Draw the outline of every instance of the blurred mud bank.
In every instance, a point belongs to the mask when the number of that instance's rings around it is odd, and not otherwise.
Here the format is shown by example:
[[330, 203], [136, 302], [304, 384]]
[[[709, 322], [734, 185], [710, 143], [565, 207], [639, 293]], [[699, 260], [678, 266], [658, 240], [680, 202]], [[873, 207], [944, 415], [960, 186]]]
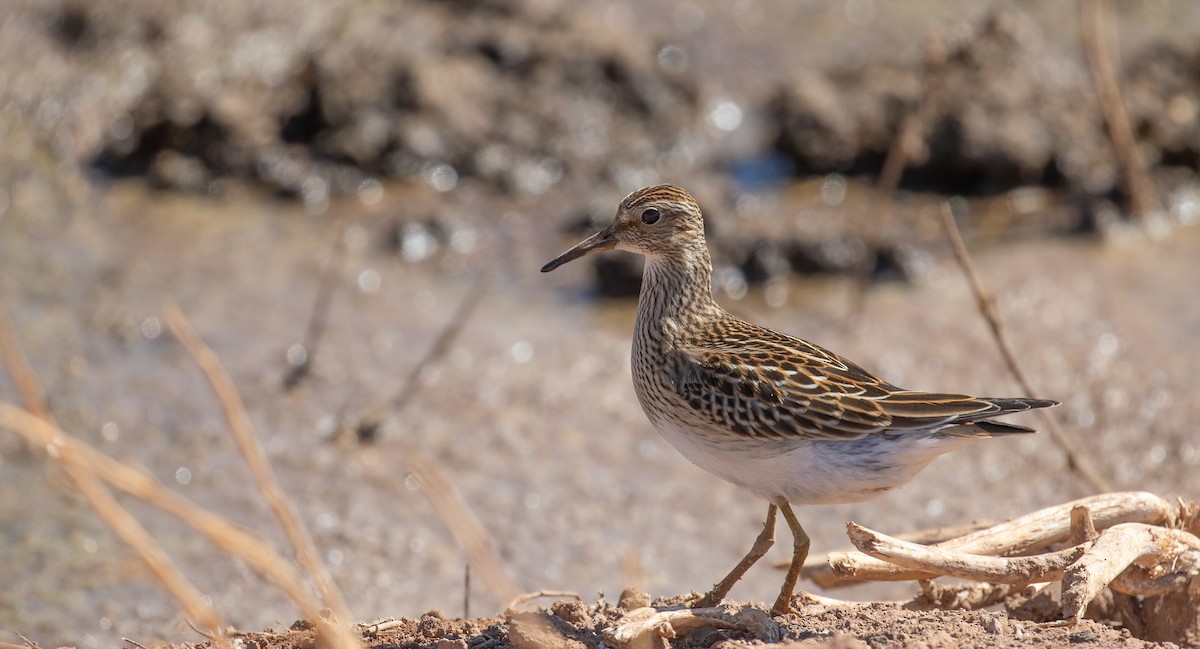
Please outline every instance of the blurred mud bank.
[[[915, 3], [851, 3], [772, 10], [710, 3], [635, 5], [538, 0], [366, 2], [209, 2], [177, 6], [142, 0], [100, 3], [54, 0], [7, 3], [0, 26], [0, 97], [6, 131], [23, 122], [59, 161], [111, 175], [137, 175], [159, 186], [218, 194], [230, 179], [245, 179], [321, 209], [331, 196], [367, 191], [382, 178], [417, 179], [442, 192], [473, 183], [506, 195], [540, 196], [557, 186], [569, 192], [611, 187], [619, 193], [660, 178], [703, 187], [701, 200], [722, 205], [738, 192], [787, 177], [836, 174], [875, 177], [899, 137], [914, 139], [898, 188], [988, 196], [1034, 186], [1069, 196], [1070, 220], [1079, 223], [1106, 201], [1121, 197], [1117, 158], [1073, 27], [1071, 11], [1000, 4], [988, 9], [937, 9]], [[1200, 154], [1200, 46], [1182, 25], [1200, 18], [1187, 2], [1164, 2], [1152, 9], [1124, 9], [1117, 22], [1135, 40], [1121, 61], [1125, 101], [1140, 147], [1164, 193], [1193, 182]], [[846, 41], [824, 56], [807, 56], [841, 29]], [[8, 151], [6, 165], [21, 167], [21, 151]], [[908, 118], [923, 116], [913, 133], [902, 133]]]
[[[0, 23], [0, 131], [10, 143], [0, 155], [0, 181], [10, 182], [38, 163], [46, 169], [33, 183], [71, 173], [82, 179], [73, 194], [86, 195], [87, 178], [138, 177], [157, 187], [218, 196], [235, 184], [303, 201], [313, 214], [324, 214], [339, 195], [377, 201], [382, 183], [405, 182], [434, 197], [423, 210], [395, 210], [396, 232], [449, 233], [462, 226], [463, 193], [548, 202], [552, 221], [575, 236], [611, 217], [612, 197], [658, 180], [670, 180], [693, 190], [708, 212], [734, 215], [712, 233], [718, 260], [733, 284], [764, 282], [788, 273], [836, 272], [890, 279], [920, 273], [921, 251], [940, 238], [932, 202], [945, 193], [971, 196], [972, 230], [985, 237], [1096, 230], [1120, 222], [1125, 197], [1119, 163], [1075, 30], [1076, 12], [1044, 7], [930, 8], [919, 3], [853, 3], [766, 9], [717, 3], [575, 3], [562, 0], [257, 3], [211, 2], [180, 7], [143, 0], [96, 3], [55, 1], [6, 3]], [[1200, 45], [1179, 26], [1200, 17], [1186, 2], [1166, 2], [1154, 9], [1123, 9], [1118, 22], [1129, 42], [1121, 59], [1125, 102], [1141, 153], [1171, 217], [1193, 223], [1200, 139]], [[638, 289], [636, 260], [594, 261], [595, 290], [602, 295], [631, 295]], [[783, 200], [760, 200], [765, 192], [808, 177]]]

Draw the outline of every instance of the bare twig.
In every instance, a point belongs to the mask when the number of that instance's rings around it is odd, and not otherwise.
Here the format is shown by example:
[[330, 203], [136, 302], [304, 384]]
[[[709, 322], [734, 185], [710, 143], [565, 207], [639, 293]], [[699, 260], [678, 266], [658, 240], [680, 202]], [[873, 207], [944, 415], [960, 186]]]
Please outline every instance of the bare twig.
[[86, 454], [81, 452], [75, 442], [53, 424], [29, 412], [0, 401], [0, 427], [12, 430], [23, 437], [31, 449], [43, 451], [61, 466], [79, 493], [83, 495], [101, 520], [113, 530], [115, 534], [138, 554], [161, 585], [180, 605], [185, 615], [216, 637], [224, 638], [224, 624], [219, 614], [210, 606], [204, 603], [202, 594], [177, 568], [163, 549], [126, 509], [122, 507], [98, 478]]
[[333, 240], [321, 270], [317, 288], [302, 344], [305, 354], [303, 361], [297, 364], [292, 364], [283, 381], [283, 386], [286, 391], [294, 389], [308, 376], [315, 361], [316, 354], [325, 329], [332, 299], [343, 267], [345, 244], [345, 223], [339, 220], [333, 228]]
[[8, 372], [15, 384], [27, 410], [34, 415], [53, 424], [54, 419], [44, 400], [44, 394], [36, 373], [30, 365], [11, 328], [11, 324], [2, 304], [0, 304], [0, 355]]
[[200, 367], [216, 394], [239, 448], [249, 467], [259, 489], [293, 547], [300, 564], [316, 586], [337, 619], [345, 623], [353, 621], [342, 594], [334, 582], [311, 537], [276, 478], [236, 388], [217, 356], [202, 340], [176, 305], [168, 303], [164, 305], [164, 318], [167, 326]]
[[[953, 247], [956, 258], [968, 280], [977, 300], [979, 311], [986, 321], [997, 345], [1009, 369], [1028, 396], [1038, 394], [1028, 376], [1018, 361], [998, 313], [993, 299], [983, 286], [956, 224], [951, 204], [947, 201], [942, 203], [942, 220], [947, 235]], [[1041, 409], [1039, 413], [1054, 440], [1066, 455], [1069, 468], [1084, 478], [1095, 491], [1101, 493], [1111, 491], [1111, 486], [1081, 455], [1053, 416]]]
[[1032, 556], [1014, 557], [997, 557], [972, 554], [936, 547], [918, 545], [899, 540], [852, 523], [847, 523], [848, 536], [858, 549], [871, 556], [885, 560], [903, 568], [932, 574], [993, 583], [1024, 584], [1040, 581], [1051, 581], [1060, 578], [1068, 566], [1078, 560], [1091, 544], [1074, 546], [1055, 552]]
[[463, 604], [463, 619], [470, 619], [470, 592], [471, 588], [470, 571], [470, 564], [469, 562], [464, 565]]
[[1111, 139], [1122, 166], [1124, 188], [1129, 197], [1129, 208], [1135, 218], [1145, 218], [1161, 211], [1161, 205], [1155, 188], [1147, 173], [1145, 161], [1139, 148], [1122, 98], [1116, 59], [1116, 33], [1112, 0], [1080, 0], [1080, 35]]
[[[79, 459], [101, 479], [117, 489], [155, 506], [196, 530], [223, 552], [240, 559], [275, 583], [299, 608], [308, 619], [321, 622], [322, 606], [287, 560], [274, 551], [267, 541], [165, 488], [154, 478], [143, 470], [131, 467], [113, 459], [55, 427], [10, 404], [0, 402], [0, 426], [20, 434], [33, 449], [56, 449], [61, 456], [63, 449]], [[357, 649], [359, 644], [342, 625], [333, 624], [333, 645], [339, 649]]]
[[417, 453], [413, 453], [406, 463], [419, 482], [421, 489], [466, 555], [468, 560], [479, 575], [484, 587], [497, 602], [507, 602], [518, 596], [523, 591], [506, 568], [490, 541], [489, 536], [437, 465]]
[[360, 441], [369, 441], [375, 438], [382, 420], [388, 413], [402, 410], [419, 394], [421, 386], [420, 378], [427, 369], [441, 358], [451, 347], [453, 342], [465, 326], [483, 297], [486, 284], [483, 275], [478, 275], [459, 303], [451, 317], [431, 345], [425, 355], [410, 371], [400, 390], [393, 395], [379, 400], [363, 412], [355, 429], [356, 438]]

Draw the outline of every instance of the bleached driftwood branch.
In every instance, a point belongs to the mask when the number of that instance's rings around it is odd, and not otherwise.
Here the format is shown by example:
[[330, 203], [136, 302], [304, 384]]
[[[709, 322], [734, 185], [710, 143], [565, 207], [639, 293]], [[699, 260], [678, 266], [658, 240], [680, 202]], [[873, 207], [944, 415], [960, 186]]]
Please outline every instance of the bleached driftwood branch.
[[[1101, 530], [1123, 523], [1133, 522], [1154, 525], [1165, 523], [1173, 516], [1174, 508], [1164, 499], [1146, 492], [1121, 492], [1094, 496], [1037, 511], [985, 529], [938, 543], [930, 547], [970, 554], [994, 556], [1025, 554], [1067, 541], [1071, 532], [1071, 510], [1075, 507], [1086, 507], [1096, 528]], [[829, 552], [827, 565], [815, 565], [805, 576], [824, 588], [834, 588], [860, 581], [902, 581], [934, 578], [935, 573], [908, 568], [856, 551]]]
[[[978, 602], [993, 602], [1020, 591], [1013, 587], [1032, 587], [1062, 580], [1061, 618], [1074, 622], [1081, 620], [1089, 603], [1106, 588], [1128, 595], [1144, 596], [1200, 593], [1200, 541], [1190, 520], [1191, 505], [1183, 504], [1178, 511], [1164, 500], [1150, 494], [1135, 492], [1103, 495], [1044, 510], [981, 531], [931, 545], [923, 545], [885, 535], [849, 522], [847, 535], [862, 554], [847, 552], [830, 554], [834, 574], [895, 580], [915, 575], [922, 580], [924, 596], [913, 605], [927, 605], [941, 601], [962, 602], [963, 607]], [[947, 576], [984, 583], [935, 591], [926, 580], [934, 576]]]

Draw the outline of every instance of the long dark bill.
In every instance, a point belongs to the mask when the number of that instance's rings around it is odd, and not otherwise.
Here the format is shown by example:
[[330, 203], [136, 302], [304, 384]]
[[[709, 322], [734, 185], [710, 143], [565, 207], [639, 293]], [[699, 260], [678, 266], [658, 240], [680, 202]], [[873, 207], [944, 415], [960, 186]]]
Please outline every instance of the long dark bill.
[[559, 256], [542, 267], [541, 272], [549, 272], [562, 265], [593, 252], [612, 250], [615, 245], [610, 230], [606, 228], [566, 251]]

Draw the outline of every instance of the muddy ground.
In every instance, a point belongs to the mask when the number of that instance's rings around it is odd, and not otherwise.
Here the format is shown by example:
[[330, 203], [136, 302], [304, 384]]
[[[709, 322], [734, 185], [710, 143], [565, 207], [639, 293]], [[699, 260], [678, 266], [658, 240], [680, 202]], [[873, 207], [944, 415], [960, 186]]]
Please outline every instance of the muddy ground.
[[[1028, 372], [1044, 395], [1065, 402], [1055, 415], [1115, 487], [1194, 497], [1200, 494], [1200, 303], [1194, 299], [1200, 244], [1195, 182], [1200, 84], [1196, 5], [1180, 0], [1121, 6], [1120, 26], [1131, 113], [1167, 210], [1151, 229], [1128, 228], [1111, 151], [1076, 42], [1071, 4], [887, 3], [676, 3], [194, 2], [186, 10], [138, 0], [99, 3], [25, 1], [0, 8], [0, 295], [61, 425], [103, 451], [142, 464], [177, 491], [279, 541], [204, 382], [162, 326], [162, 301], [175, 300], [231, 370], [274, 466], [360, 619], [410, 618], [375, 645], [495, 648], [508, 642], [502, 618], [453, 623], [421, 614], [461, 612], [465, 559], [403, 466], [416, 449], [445, 469], [522, 586], [614, 595], [634, 580], [657, 597], [703, 589], [730, 568], [761, 526], [762, 504], [692, 467], [652, 432], [634, 401], [627, 365], [633, 302], [635, 267], [625, 258], [538, 275], [537, 268], [610, 214], [623, 193], [655, 179], [678, 181], [700, 197], [711, 225], [720, 300], [738, 314], [838, 350], [891, 381], [912, 387], [1016, 395], [937, 227], [938, 192], [967, 194], [962, 226]], [[102, 526], [42, 457], [5, 435], [0, 438], [0, 641], [93, 647], [198, 641], [139, 562]], [[800, 513], [818, 554], [844, 546], [847, 519], [892, 533], [980, 518], [1002, 519], [1089, 493], [1045, 434], [977, 445], [934, 463], [910, 486], [865, 505], [806, 508]], [[989, 613], [918, 613], [881, 606], [851, 611], [810, 609], [784, 622], [784, 640], [857, 646], [829, 635], [846, 632], [870, 646], [1142, 644], [1109, 627], [1050, 628]], [[243, 565], [218, 555], [188, 530], [133, 503], [132, 508], [233, 626], [243, 631], [289, 627], [296, 609]], [[882, 218], [870, 187], [899, 120], [922, 96], [928, 35], [940, 37], [948, 53], [942, 98], [926, 126], [927, 153], [902, 177], [899, 201]], [[479, 274], [488, 277], [486, 296], [450, 351], [420, 377], [420, 399], [389, 415], [372, 443], [331, 444], [336, 427], [401, 387]], [[285, 390], [326, 260], [337, 236], [345, 245], [326, 333], [305, 382]], [[732, 593], [737, 600], [770, 601], [782, 574], [761, 566]], [[571, 626], [585, 644], [617, 613], [607, 607], [585, 608]], [[860, 599], [909, 599], [912, 584], [825, 594]], [[504, 607], [475, 588], [472, 610], [488, 617]], [[0, 376], [0, 399], [18, 398], [10, 379]], [[688, 641], [710, 647], [720, 634]]]
[[[912, 611], [893, 604], [872, 604], [850, 608], [811, 606], [774, 621], [764, 615], [738, 620], [739, 606], [727, 607], [728, 618], [739, 621], [728, 628], [709, 628], [682, 634], [672, 642], [672, 646], [690, 649], [717, 647], [724, 649], [753, 646], [799, 649], [877, 649], [910, 647], [948, 649], [971, 646], [1007, 648], [1080, 646], [1141, 648], [1161, 645], [1138, 640], [1127, 632], [1089, 621], [1073, 628], [1013, 620], [1003, 613], [948, 611]], [[590, 605], [566, 600], [549, 606], [547, 611], [465, 621], [437, 613], [365, 627], [363, 635], [366, 646], [443, 649], [467, 648], [580, 649], [602, 646], [629, 610], [604, 602]], [[316, 633], [309, 624], [299, 623], [290, 628], [243, 637], [245, 646], [259, 649], [312, 646]], [[665, 603], [654, 602], [658, 609]]]

